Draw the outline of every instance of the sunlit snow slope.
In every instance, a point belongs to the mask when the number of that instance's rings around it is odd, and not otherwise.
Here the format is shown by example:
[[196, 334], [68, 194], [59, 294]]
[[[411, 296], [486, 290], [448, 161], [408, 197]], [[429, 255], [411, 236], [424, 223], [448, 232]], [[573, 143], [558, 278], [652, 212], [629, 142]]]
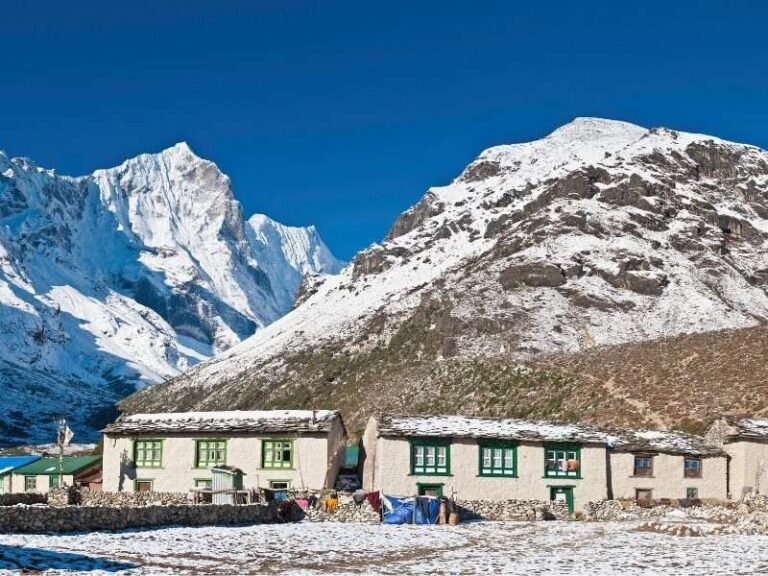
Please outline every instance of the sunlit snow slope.
[[214, 164], [197, 156], [183, 142], [160, 153], [142, 155], [112, 169], [98, 170], [91, 176], [70, 178], [36, 166], [29, 160], [0, 155], [0, 414], [0, 444], [50, 439], [52, 416], [59, 413], [69, 414], [82, 441], [110, 412], [115, 401], [141, 385], [162, 381], [243, 340], [289, 311], [304, 275], [336, 273], [343, 265], [331, 255], [314, 228], [288, 228], [261, 215], [245, 221], [228, 179]]

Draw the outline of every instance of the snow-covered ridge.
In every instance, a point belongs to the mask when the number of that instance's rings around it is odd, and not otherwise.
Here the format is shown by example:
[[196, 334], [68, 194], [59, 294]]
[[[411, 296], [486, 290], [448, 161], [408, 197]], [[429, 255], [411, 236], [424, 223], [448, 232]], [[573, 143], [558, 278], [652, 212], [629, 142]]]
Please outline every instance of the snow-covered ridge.
[[6, 336], [0, 349], [0, 373], [6, 392], [0, 406], [8, 416], [0, 426], [4, 442], [47, 440], [31, 423], [50, 422], [50, 415], [70, 405], [74, 424], [110, 418], [98, 414], [137, 386], [162, 381], [243, 340], [289, 311], [305, 274], [334, 274], [341, 267], [313, 228], [287, 227], [263, 217], [255, 219], [271, 233], [258, 235], [244, 217], [229, 180], [214, 163], [199, 157], [183, 142], [156, 154], [143, 154], [114, 168], [98, 170], [89, 176], [69, 177], [36, 166], [31, 160], [0, 155], [0, 327]]

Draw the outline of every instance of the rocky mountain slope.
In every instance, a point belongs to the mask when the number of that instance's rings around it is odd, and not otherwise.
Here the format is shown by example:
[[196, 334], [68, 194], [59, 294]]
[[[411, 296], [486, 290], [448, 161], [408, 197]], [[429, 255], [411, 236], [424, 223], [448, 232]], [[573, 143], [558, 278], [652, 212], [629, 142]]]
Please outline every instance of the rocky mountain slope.
[[542, 354], [574, 353], [596, 347], [762, 324], [768, 316], [768, 153], [757, 148], [662, 128], [650, 130], [621, 122], [582, 117], [535, 142], [494, 147], [481, 153], [450, 185], [430, 189], [420, 202], [399, 217], [384, 241], [361, 252], [340, 275], [316, 284], [297, 309], [246, 341], [164, 385], [152, 387], [124, 401], [126, 410], [277, 406], [342, 408], [354, 428], [374, 410], [482, 412], [567, 417], [570, 402], [578, 396], [583, 414], [606, 390], [581, 386], [574, 378], [546, 368], [520, 369], [521, 364], [533, 365]]
[[115, 402], [140, 385], [162, 381], [240, 342], [289, 311], [304, 276], [336, 272], [343, 266], [329, 251], [313, 228], [289, 228], [258, 214], [245, 222], [228, 178], [214, 164], [195, 155], [184, 142], [160, 153], [132, 159], [117, 167], [74, 179], [39, 167], [29, 160], [0, 155], [0, 379], [2, 383], [0, 443], [50, 441], [53, 415], [68, 412], [80, 439], [112, 410]]

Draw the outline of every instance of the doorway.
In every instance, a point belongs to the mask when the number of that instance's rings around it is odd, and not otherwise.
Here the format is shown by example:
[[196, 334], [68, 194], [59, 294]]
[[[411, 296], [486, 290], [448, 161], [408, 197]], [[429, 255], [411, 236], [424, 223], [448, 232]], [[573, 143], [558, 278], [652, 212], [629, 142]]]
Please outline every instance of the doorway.
[[428, 484], [424, 483], [417, 483], [417, 496], [443, 497], [443, 484], [441, 483]]
[[569, 515], [574, 513], [574, 501], [573, 486], [550, 486], [550, 500], [554, 502], [566, 503]]

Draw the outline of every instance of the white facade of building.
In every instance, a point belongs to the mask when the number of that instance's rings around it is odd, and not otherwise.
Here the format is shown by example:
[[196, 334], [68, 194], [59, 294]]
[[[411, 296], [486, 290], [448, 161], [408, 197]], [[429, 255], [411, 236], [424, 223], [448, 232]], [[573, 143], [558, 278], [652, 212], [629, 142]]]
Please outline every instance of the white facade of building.
[[[721, 450], [705, 444], [701, 438], [674, 432], [604, 430], [591, 426], [532, 421], [451, 416], [385, 416], [370, 419], [363, 438], [363, 486], [368, 491], [379, 490], [392, 495], [440, 494], [464, 500], [565, 500], [572, 512], [582, 510], [588, 502], [614, 498], [634, 499], [639, 497], [680, 499], [693, 498], [725, 498], [728, 458]], [[649, 475], [635, 469], [636, 457], [648, 460], [655, 466]]]
[[709, 443], [720, 446], [730, 457], [729, 486], [731, 499], [739, 499], [752, 494], [768, 494], [768, 419], [743, 418], [724, 416], [714, 422], [707, 432], [705, 438]]
[[124, 417], [104, 430], [103, 490], [112, 492], [127, 491], [147, 491], [183, 493], [209, 484], [212, 478], [211, 469], [217, 466], [234, 466], [244, 472], [243, 488], [304, 489], [315, 490], [332, 487], [344, 456], [346, 433], [340, 414], [334, 411], [232, 411], [219, 412], [143, 414]]

